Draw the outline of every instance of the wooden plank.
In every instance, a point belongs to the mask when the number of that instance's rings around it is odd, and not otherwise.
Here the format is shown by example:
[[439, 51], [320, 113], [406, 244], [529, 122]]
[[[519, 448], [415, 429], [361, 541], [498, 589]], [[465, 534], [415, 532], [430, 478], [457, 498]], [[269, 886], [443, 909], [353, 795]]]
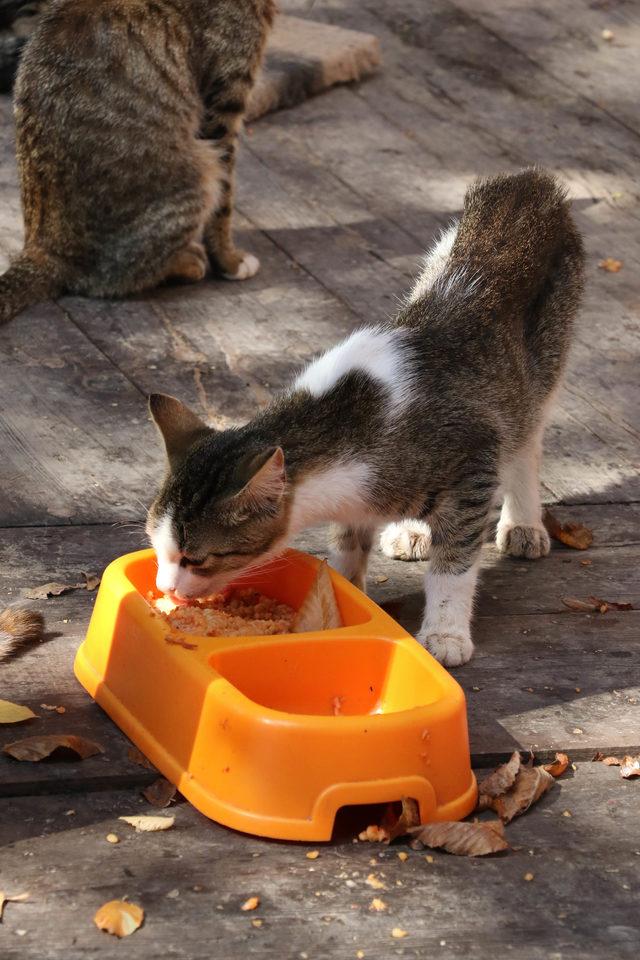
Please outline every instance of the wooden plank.
[[[65, 298], [65, 309], [92, 341], [97, 344], [142, 392], [172, 392], [200, 410], [215, 425], [221, 427], [248, 420], [311, 354], [350, 331], [354, 317], [334, 296], [315, 282], [262, 233], [254, 230], [248, 236], [246, 220], [239, 219], [245, 226], [238, 241], [261, 257], [262, 269], [256, 278], [240, 284], [211, 280], [193, 287], [163, 288], [150, 297], [120, 302]], [[159, 443], [152, 437], [152, 448], [159, 450]]]
[[292, 106], [335, 85], [357, 81], [373, 73], [380, 65], [380, 50], [377, 38], [369, 34], [280, 14], [277, 18], [267, 44], [265, 64], [257, 79], [251, 94], [247, 111], [247, 120], [253, 120], [267, 113]]
[[[636, 689], [628, 671], [636, 653], [640, 624], [640, 612], [586, 616], [568, 611], [558, 599], [565, 595], [584, 597], [593, 593], [612, 599], [630, 600], [640, 609], [640, 587], [635, 559], [640, 538], [640, 507], [573, 508], [571, 516], [591, 523], [599, 546], [583, 554], [558, 547], [547, 560], [529, 564], [497, 558], [492, 548], [487, 548], [474, 631], [478, 649], [471, 663], [454, 672], [468, 694], [471, 737], [476, 763], [488, 763], [517, 744], [543, 752], [564, 748], [586, 751], [634, 746], [640, 729]], [[97, 740], [105, 747], [106, 755], [75, 764], [20, 764], [0, 755], [0, 792], [7, 794], [104, 788], [112, 783], [145, 783], [147, 774], [128, 760], [126, 740], [78, 685], [72, 673], [73, 657], [87, 627], [94, 595], [83, 591], [28, 605], [46, 614], [47, 643], [3, 662], [0, 697], [31, 706], [42, 718], [24, 726], [3, 729], [3, 743], [39, 732], [75, 732]], [[25, 588], [50, 581], [76, 582], [82, 570], [100, 571], [115, 556], [145, 544], [141, 527], [86, 526], [3, 530], [0, 558], [0, 604], [21, 601]], [[422, 584], [423, 565], [389, 560], [376, 551], [371, 562], [370, 595], [412, 632], [418, 627], [423, 605]], [[300, 538], [298, 546], [326, 556], [326, 533], [319, 529]], [[41, 703], [66, 706], [63, 717], [41, 708]], [[593, 560], [590, 567], [580, 565], [584, 558]]]
[[[343, 8], [336, 14], [344, 25], [357, 22], [380, 35], [385, 47], [385, 71], [357, 92], [338, 90], [323, 100], [323, 110], [314, 112], [312, 103], [280, 118], [290, 142], [303, 142], [319, 167], [325, 167], [366, 200], [375, 218], [383, 204], [386, 216], [416, 233], [415, 207], [422, 213], [426, 204], [441, 221], [459, 210], [464, 189], [472, 175], [519, 167], [535, 161], [558, 171], [575, 195], [578, 221], [585, 234], [589, 257], [587, 297], [578, 329], [566, 391], [561, 396], [549, 442], [545, 478], [551, 498], [573, 501], [638, 500], [638, 420], [640, 400], [632, 359], [638, 348], [638, 326], [634, 316], [635, 291], [633, 266], [639, 262], [635, 184], [639, 153], [637, 139], [591, 104], [578, 101], [528, 59], [448, 3], [436, 2], [426, 7], [418, 0], [402, 0], [391, 16], [383, 5], [367, 5], [367, 10]], [[615, 253], [629, 261], [629, 271], [614, 275], [597, 270], [597, 261]], [[357, 137], [342, 135], [347, 130], [357, 130]], [[357, 101], [367, 102], [369, 116]], [[606, 155], [606, 164], [593, 158]]]
[[563, 85], [584, 97], [634, 132], [640, 135], [640, 121], [633, 91], [638, 79], [637, 44], [640, 37], [640, 21], [637, 6], [621, 0], [587, 3], [582, 0], [566, 0], [561, 4], [546, 0], [532, 5], [524, 0], [507, 0], [498, 5], [490, 0], [453, 0], [454, 4], [511, 44]]
[[[566, 776], [534, 808], [506, 828], [511, 851], [479, 861], [432, 851], [429, 859], [402, 843], [386, 848], [376, 844], [352, 843], [353, 829], [331, 844], [316, 845], [320, 856], [311, 863], [305, 856], [310, 846], [266, 841], [222, 829], [182, 803], [172, 809], [176, 827], [160, 834], [137, 834], [116, 817], [149, 810], [130, 792], [9, 800], [0, 802], [0, 842], [4, 842], [3, 875], [11, 892], [31, 891], [27, 903], [7, 904], [3, 924], [3, 960], [77, 960], [97, 952], [106, 960], [122, 956], [123, 944], [95, 929], [92, 915], [103, 902], [125, 896], [145, 908], [145, 925], [125, 942], [130, 960], [165, 954], [180, 960], [210, 960], [212, 949], [229, 960], [242, 957], [349, 960], [362, 951], [367, 960], [461, 956], [481, 960], [510, 955], [535, 960], [557, 957], [620, 960], [634, 956], [637, 944], [637, 851], [640, 847], [636, 783], [622, 781], [617, 770], [586, 762]], [[246, 897], [260, 896], [259, 909], [247, 914], [239, 910]], [[386, 886], [373, 891], [365, 879], [373, 872]], [[369, 908], [375, 895], [388, 907], [379, 914]], [[401, 942], [390, 937], [395, 926], [408, 932]], [[121, 840], [113, 846], [104, 840], [113, 831]], [[404, 863], [397, 856], [399, 849], [409, 853]]]

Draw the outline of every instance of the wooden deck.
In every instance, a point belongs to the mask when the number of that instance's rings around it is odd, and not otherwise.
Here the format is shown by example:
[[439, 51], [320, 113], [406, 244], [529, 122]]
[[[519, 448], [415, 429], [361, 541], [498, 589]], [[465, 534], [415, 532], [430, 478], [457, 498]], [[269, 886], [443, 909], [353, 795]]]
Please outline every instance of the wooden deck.
[[[316, 0], [283, 3], [286, 11], [378, 35], [382, 45], [384, 69], [361, 85], [341, 87], [249, 125], [241, 149], [238, 209], [243, 242], [262, 259], [262, 272], [251, 282], [165, 289], [125, 303], [70, 298], [33, 308], [0, 332], [0, 605], [20, 599], [26, 587], [100, 570], [112, 557], [145, 543], [139, 522], [162, 469], [162, 454], [146, 414], [145, 394], [153, 389], [176, 393], [220, 425], [250, 417], [303, 360], [358, 324], [393, 312], [433, 234], [459, 211], [465, 187], [474, 176], [539, 164], [556, 171], [568, 184], [588, 251], [587, 291], [567, 379], [548, 436], [544, 469], [545, 496], [561, 519], [579, 519], [594, 530], [594, 545], [586, 555], [559, 547], [536, 565], [502, 559], [488, 546], [475, 624], [476, 658], [455, 673], [467, 693], [474, 764], [486, 768], [518, 746], [544, 754], [566, 749], [577, 767], [531, 811], [507, 829], [515, 850], [495, 858], [475, 861], [434, 853], [432, 863], [414, 851], [403, 864], [392, 849], [353, 843], [348, 829], [310, 863], [306, 846], [262, 841], [224, 830], [179, 802], [174, 830], [153, 836], [125, 832], [116, 816], [148, 810], [138, 791], [154, 775], [128, 760], [126, 740], [74, 681], [71, 666], [94, 599], [84, 590], [35, 605], [47, 615], [47, 642], [1, 662], [0, 697], [26, 703], [45, 716], [25, 727], [2, 728], [3, 742], [46, 730], [81, 733], [102, 743], [106, 754], [77, 764], [23, 764], [0, 758], [0, 890], [32, 893], [29, 903], [7, 905], [0, 931], [1, 960], [79, 960], [90, 956], [206, 960], [212, 957], [323, 960], [454, 957], [547, 960], [623, 958], [637, 955], [640, 863], [640, 781], [621, 781], [617, 771], [589, 761], [593, 753], [640, 750], [640, 307], [638, 47], [640, 24], [635, 5], [624, 0], [428, 0]], [[421, 614], [421, 566], [390, 561], [375, 554], [372, 591], [410, 629]], [[3, 98], [0, 152], [0, 263], [20, 245], [21, 230], [8, 101]], [[146, 908], [146, 925], [123, 944], [96, 931], [90, 919], [101, 902], [126, 895]], [[593, 595], [632, 602], [635, 611], [588, 615], [568, 611], [560, 598]], [[370, 858], [379, 859], [388, 911], [371, 913]], [[258, 912], [244, 915], [238, 906], [253, 893], [262, 897]], [[619, 274], [597, 268], [606, 256], [624, 261]], [[307, 549], [324, 552], [322, 530], [304, 539]], [[66, 706], [64, 716], [39, 709], [44, 703]], [[390, 938], [393, 926], [408, 931], [401, 941]], [[121, 837], [116, 847], [103, 840], [112, 831]]]

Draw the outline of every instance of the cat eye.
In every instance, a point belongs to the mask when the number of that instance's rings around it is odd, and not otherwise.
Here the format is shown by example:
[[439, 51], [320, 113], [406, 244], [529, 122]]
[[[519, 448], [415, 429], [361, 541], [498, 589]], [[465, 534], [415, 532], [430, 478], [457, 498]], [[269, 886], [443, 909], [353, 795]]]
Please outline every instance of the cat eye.
[[183, 556], [180, 561], [180, 567], [185, 568], [188, 566], [191, 567], [199, 567], [203, 565], [205, 561], [204, 559], [200, 560], [193, 559]]

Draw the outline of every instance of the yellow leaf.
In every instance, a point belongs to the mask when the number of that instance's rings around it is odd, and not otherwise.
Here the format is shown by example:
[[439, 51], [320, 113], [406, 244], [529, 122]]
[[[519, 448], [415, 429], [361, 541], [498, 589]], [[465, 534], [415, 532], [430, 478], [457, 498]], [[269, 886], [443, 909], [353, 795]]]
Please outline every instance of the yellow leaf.
[[26, 892], [20, 894], [10, 895], [0, 891], [0, 921], [1, 923], [5, 904], [8, 902], [24, 902], [30, 897], [30, 893]]
[[137, 832], [155, 832], [169, 829], [174, 825], [175, 817], [136, 815], [138, 816], [122, 816], [117, 819], [127, 823], [135, 828]]
[[98, 928], [120, 938], [130, 935], [140, 927], [144, 918], [144, 911], [139, 905], [119, 900], [115, 900], [106, 903], [97, 911], [94, 917], [94, 922]]
[[4, 700], [0, 699], [0, 724], [8, 724], [19, 723], [37, 716], [30, 708]]

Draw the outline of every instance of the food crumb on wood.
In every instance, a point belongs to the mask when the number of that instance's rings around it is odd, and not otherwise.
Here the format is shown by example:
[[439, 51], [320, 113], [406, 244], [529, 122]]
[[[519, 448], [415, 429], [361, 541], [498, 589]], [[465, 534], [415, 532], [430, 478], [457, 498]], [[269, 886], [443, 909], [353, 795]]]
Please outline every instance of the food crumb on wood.
[[260, 902], [260, 898], [257, 896], [250, 897], [242, 904], [240, 909], [245, 912], [255, 910], [259, 906]]
[[523, 877], [524, 880], [528, 882], [532, 881], [534, 878], [534, 873], [530, 872], [526, 872]]
[[108, 833], [105, 838], [108, 843], [112, 844], [116, 844], [120, 842], [119, 838], [116, 834], [112, 833]]
[[408, 936], [408, 932], [403, 929], [398, 927], [394, 927], [391, 932], [392, 938], [397, 939], [401, 939]]
[[409, 857], [408, 853], [404, 851], [400, 851], [397, 855], [399, 860], [404, 863]]
[[319, 851], [317, 850], [311, 850], [313, 851], [308, 851], [306, 854], [306, 858], [310, 860], [314, 860], [318, 858], [319, 856]]
[[260, 928], [263, 924], [263, 920], [258, 918], [256, 918], [251, 921], [252, 926], [256, 928]]

